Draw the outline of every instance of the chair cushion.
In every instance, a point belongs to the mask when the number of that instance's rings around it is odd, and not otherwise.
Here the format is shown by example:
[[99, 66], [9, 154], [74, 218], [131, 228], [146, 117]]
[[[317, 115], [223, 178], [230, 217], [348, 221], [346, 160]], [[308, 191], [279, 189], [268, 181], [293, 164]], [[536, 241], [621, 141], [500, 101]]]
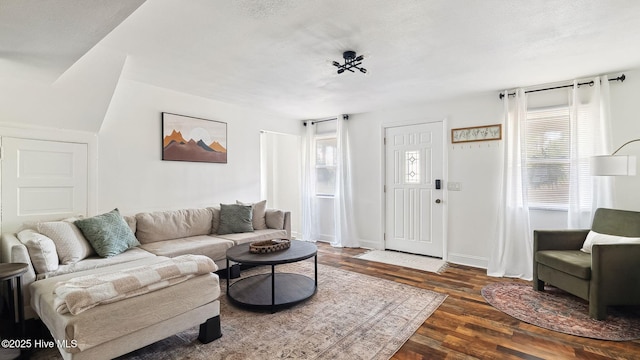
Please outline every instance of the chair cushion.
[[536, 252], [535, 258], [536, 262], [579, 278], [587, 280], [591, 279], [591, 255], [578, 250], [546, 250]]
[[167, 259], [165, 257], [153, 257], [84, 272], [64, 275], [54, 278], [36, 281], [30, 287], [34, 308], [36, 312], [57, 340], [66, 340], [69, 345], [73, 339], [77, 341], [77, 347], [64, 350], [71, 353], [83, 351], [118, 338], [126, 336], [165, 320], [173, 318], [216, 300], [220, 294], [219, 277], [212, 273], [194, 277], [184, 282], [139, 296], [108, 304], [101, 305], [77, 315], [59, 314], [55, 307], [53, 290], [57, 282], [68, 280], [73, 277], [91, 274], [124, 270], [133, 267], [153, 264]]
[[275, 209], [267, 209], [265, 213], [265, 217], [266, 223], [268, 229], [274, 229], [283, 230], [284, 228], [285, 215], [284, 211]]
[[181, 209], [183, 210], [163, 211], [136, 214], [136, 236], [140, 243], [145, 244], [154, 242], [208, 234], [211, 232], [212, 220], [212, 211], [208, 209]]
[[117, 255], [111, 257], [105, 258], [97, 256], [91, 256], [77, 262], [68, 264], [60, 264], [56, 270], [38, 274], [37, 277], [38, 280], [72, 273], [100, 268], [133, 261], [145, 258], [153, 258], [157, 256], [138, 247], [134, 247]]
[[208, 257], [215, 261], [226, 259], [226, 250], [235, 245], [233, 241], [218, 238], [207, 235], [201, 235], [185, 238], [168, 240], [144, 244], [140, 248], [159, 256], [173, 257], [186, 254], [203, 255]]
[[286, 231], [284, 230], [267, 229], [265, 230], [257, 230], [253, 232], [239, 233], [216, 235], [216, 237], [233, 241], [236, 245], [245, 243], [250, 242], [270, 240], [277, 239], [286, 239], [288, 235]]

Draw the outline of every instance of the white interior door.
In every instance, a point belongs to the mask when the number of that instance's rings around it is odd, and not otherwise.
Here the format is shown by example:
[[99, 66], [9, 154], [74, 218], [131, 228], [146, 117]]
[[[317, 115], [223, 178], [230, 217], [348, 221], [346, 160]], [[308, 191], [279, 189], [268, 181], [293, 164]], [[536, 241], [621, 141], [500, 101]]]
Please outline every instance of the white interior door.
[[88, 202], [87, 186], [88, 182], [87, 144], [47, 141], [2, 137], [2, 157], [1, 177], [2, 231], [14, 231], [26, 222], [31, 221], [58, 219], [66, 217], [87, 214]]
[[[443, 166], [443, 122], [436, 122], [385, 128], [385, 218], [385, 248], [395, 250], [438, 257], [443, 257], [444, 227], [444, 214], [443, 195], [444, 191]], [[440, 189], [436, 188], [436, 179], [440, 182]]]

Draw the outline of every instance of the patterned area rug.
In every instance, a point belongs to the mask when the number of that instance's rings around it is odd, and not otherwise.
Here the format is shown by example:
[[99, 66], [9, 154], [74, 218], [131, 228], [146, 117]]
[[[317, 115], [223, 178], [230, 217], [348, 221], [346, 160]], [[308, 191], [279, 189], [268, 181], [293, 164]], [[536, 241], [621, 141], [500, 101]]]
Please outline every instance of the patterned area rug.
[[631, 307], [627, 308], [615, 308], [609, 307], [607, 319], [602, 321], [594, 320], [588, 316], [588, 302], [554, 287], [547, 286], [544, 292], [536, 292], [530, 284], [501, 282], [487, 285], [482, 290], [482, 294], [486, 301], [497, 309], [522, 321], [547, 329], [572, 335], [603, 340], [623, 341], [640, 339], [640, 309]]
[[420, 270], [438, 273], [442, 273], [447, 268], [447, 263], [441, 259], [426, 256], [411, 254], [395, 251], [372, 250], [362, 254], [353, 256], [360, 259], [394, 265], [407, 267]]
[[[293, 307], [272, 314], [242, 310], [230, 304], [224, 295], [221, 296], [221, 320], [223, 337], [208, 344], [197, 342], [198, 328], [193, 328], [124, 356], [120, 359], [189, 359], [193, 360], [216, 359], [224, 360], [248, 359], [389, 359], [441, 304], [445, 300], [446, 295], [319, 264], [318, 269], [318, 291], [312, 298]], [[277, 266], [275, 271], [301, 273], [313, 276], [313, 260]], [[61, 359], [54, 349], [35, 353], [32, 359]], [[269, 271], [268, 266], [242, 272], [243, 277]], [[227, 280], [221, 280], [221, 288], [225, 293]]]

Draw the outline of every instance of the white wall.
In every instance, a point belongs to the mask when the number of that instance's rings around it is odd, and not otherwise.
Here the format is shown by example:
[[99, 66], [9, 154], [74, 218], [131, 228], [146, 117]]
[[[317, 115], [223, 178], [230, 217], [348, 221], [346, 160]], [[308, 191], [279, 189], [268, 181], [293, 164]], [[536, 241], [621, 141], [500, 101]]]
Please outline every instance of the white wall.
[[[352, 147], [357, 227], [363, 246], [383, 249], [383, 212], [382, 125], [397, 122], [440, 120], [447, 117], [449, 129], [500, 123], [503, 105], [496, 91], [454, 99], [433, 104], [419, 104], [370, 113], [350, 115], [350, 134], [352, 138]], [[499, 195], [499, 165], [501, 161], [502, 141], [494, 141], [455, 145], [447, 137], [449, 174], [445, 181], [461, 182], [461, 191], [448, 191], [448, 246], [447, 257], [449, 261], [473, 266], [486, 267], [496, 224], [496, 218]], [[640, 99], [640, 70], [626, 71], [627, 79], [624, 83], [611, 83], [612, 125], [614, 148], [631, 138], [640, 138], [640, 113], [635, 109]], [[615, 202], [617, 208], [640, 211], [640, 177], [616, 177], [616, 193]], [[562, 228], [566, 222], [566, 212], [532, 211], [532, 227], [538, 229]], [[640, 142], [628, 146], [623, 152], [640, 156]]]
[[[355, 212], [358, 232], [365, 246], [383, 248], [383, 175], [382, 162], [383, 146], [382, 142], [383, 124], [399, 123], [417, 121], [430, 121], [447, 119], [449, 128], [447, 134], [453, 128], [500, 123], [502, 104], [496, 93], [487, 93], [463, 99], [457, 99], [436, 104], [428, 104], [407, 106], [386, 111], [351, 115], [349, 121], [354, 171]], [[485, 267], [488, 255], [487, 245], [492, 237], [495, 226], [498, 194], [497, 174], [501, 150], [501, 141], [482, 142], [462, 145], [451, 145], [449, 137], [444, 140], [448, 147], [448, 163], [449, 173], [444, 182], [452, 181], [461, 183], [461, 191], [448, 193], [449, 226], [448, 257], [449, 261]]]
[[[611, 115], [613, 123], [613, 150], [627, 141], [640, 138], [640, 69], [636, 69], [632, 71], [625, 71], [627, 78], [623, 83], [611, 84], [610, 88], [611, 98]], [[636, 211], [640, 211], [640, 175], [635, 176], [623, 177], [615, 177], [615, 193], [614, 204], [616, 208]], [[628, 145], [618, 153], [621, 155], [634, 155], [640, 158], [640, 142], [636, 142]]]
[[[289, 120], [255, 109], [231, 105], [122, 79], [118, 85], [98, 136], [99, 148], [98, 175], [98, 212], [105, 212], [117, 207], [125, 214], [146, 211], [208, 206], [220, 203], [260, 200], [260, 130], [298, 134], [300, 125], [299, 121]], [[227, 122], [228, 164], [165, 161], [161, 161], [161, 111]]]

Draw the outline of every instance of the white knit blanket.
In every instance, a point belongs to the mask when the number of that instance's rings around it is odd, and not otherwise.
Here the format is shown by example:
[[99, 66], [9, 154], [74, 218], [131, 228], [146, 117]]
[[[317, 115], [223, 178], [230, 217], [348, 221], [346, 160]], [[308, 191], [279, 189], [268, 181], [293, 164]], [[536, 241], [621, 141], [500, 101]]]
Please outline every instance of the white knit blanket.
[[159, 263], [131, 268], [117, 272], [94, 274], [74, 278], [67, 281], [57, 283], [54, 290], [54, 305], [58, 313], [62, 314], [69, 313], [75, 315], [101, 304], [107, 304], [151, 292], [185, 281], [194, 276], [213, 272], [217, 270], [216, 264], [209, 257], [198, 255], [182, 255]]

